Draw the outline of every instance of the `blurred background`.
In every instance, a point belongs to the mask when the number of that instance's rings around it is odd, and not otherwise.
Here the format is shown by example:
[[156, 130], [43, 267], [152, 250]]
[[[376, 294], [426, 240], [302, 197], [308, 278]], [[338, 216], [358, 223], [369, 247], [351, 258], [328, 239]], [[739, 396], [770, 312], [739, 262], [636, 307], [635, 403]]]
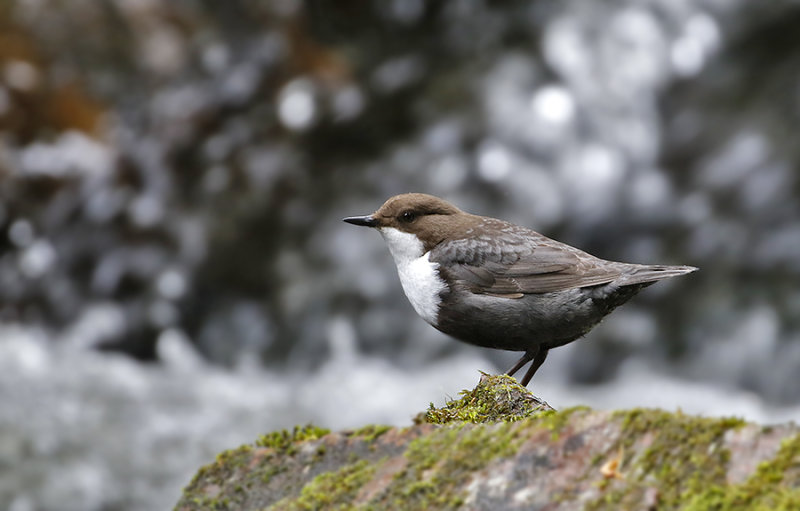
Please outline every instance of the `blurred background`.
[[648, 288], [583, 339], [553, 352], [530, 388], [557, 408], [580, 404], [598, 408], [654, 406], [710, 415], [737, 415], [765, 423], [800, 419], [800, 144], [800, 4], [787, 0], [764, 3], [724, 0], [491, 1], [353, 0], [334, 2], [287, 0], [3, 0], [0, 4], [0, 510], [149, 510], [170, 508], [195, 470], [221, 450], [253, 440], [260, 433], [309, 421], [335, 430], [376, 422], [406, 425], [414, 413], [474, 386], [481, 370], [497, 373], [518, 356], [467, 346], [441, 335], [417, 317], [403, 295], [391, 257], [377, 233], [343, 224], [341, 217], [371, 213], [389, 196], [412, 190], [440, 195], [470, 212], [509, 219], [610, 260], [699, 266], [702, 271]]

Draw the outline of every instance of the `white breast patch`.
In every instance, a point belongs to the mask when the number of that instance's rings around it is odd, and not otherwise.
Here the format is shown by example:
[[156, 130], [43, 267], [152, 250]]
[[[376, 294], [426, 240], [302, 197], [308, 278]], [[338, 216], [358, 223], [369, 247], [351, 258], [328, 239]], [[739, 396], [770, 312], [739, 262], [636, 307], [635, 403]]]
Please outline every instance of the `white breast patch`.
[[436, 325], [439, 307], [441, 300], [439, 293], [446, 289], [446, 284], [437, 274], [438, 263], [430, 262], [429, 258], [430, 252], [423, 253], [424, 248], [422, 242], [414, 235], [390, 227], [379, 229], [387, 244], [395, 262], [403, 289], [408, 299], [418, 315], [431, 325]]

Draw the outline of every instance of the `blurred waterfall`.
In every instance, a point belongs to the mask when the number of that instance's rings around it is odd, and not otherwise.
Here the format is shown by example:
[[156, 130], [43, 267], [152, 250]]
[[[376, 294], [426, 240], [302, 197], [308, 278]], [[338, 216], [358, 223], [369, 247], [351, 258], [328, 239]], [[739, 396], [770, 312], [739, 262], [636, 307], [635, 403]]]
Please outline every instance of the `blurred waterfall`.
[[757, 6], [744, 2], [645, 0], [498, 2], [479, 1], [253, 2], [7, 0], [0, 5], [0, 508], [16, 511], [168, 508], [195, 469], [221, 449], [254, 439], [257, 433], [308, 421], [335, 428], [374, 422], [407, 423], [412, 413], [476, 383], [478, 369], [494, 372], [514, 356], [456, 344], [417, 319], [404, 297], [381, 238], [343, 224], [341, 217], [372, 212], [390, 195], [412, 190], [442, 195], [466, 210], [526, 225], [607, 259], [700, 266], [700, 273], [648, 289], [581, 341], [553, 352], [534, 389], [556, 407], [580, 403], [595, 407], [660, 406], [707, 414], [739, 414], [758, 421], [800, 419], [800, 257], [800, 151], [797, 145], [800, 6], [785, 0]]

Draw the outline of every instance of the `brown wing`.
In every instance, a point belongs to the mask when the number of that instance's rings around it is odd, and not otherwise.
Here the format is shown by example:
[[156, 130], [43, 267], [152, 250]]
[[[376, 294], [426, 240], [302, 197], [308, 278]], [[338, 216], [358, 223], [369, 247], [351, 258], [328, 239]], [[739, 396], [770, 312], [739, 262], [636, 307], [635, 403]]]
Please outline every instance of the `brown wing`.
[[533, 231], [511, 224], [503, 223], [503, 228], [497, 231], [498, 237], [482, 237], [451, 241], [435, 247], [431, 252], [430, 261], [440, 263], [440, 271], [447, 273], [449, 277], [464, 284], [474, 292], [516, 298], [528, 295], [603, 284], [617, 279], [621, 274], [621, 268], [583, 252], [575, 248], [545, 237]]

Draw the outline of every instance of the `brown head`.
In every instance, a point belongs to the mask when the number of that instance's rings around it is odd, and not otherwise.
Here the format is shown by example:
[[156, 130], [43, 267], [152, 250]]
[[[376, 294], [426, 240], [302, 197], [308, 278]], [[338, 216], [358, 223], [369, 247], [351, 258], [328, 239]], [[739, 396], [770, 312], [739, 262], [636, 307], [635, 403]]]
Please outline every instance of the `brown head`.
[[346, 223], [377, 228], [383, 233], [385, 229], [395, 229], [402, 232], [416, 235], [427, 251], [445, 239], [463, 231], [467, 228], [467, 224], [473, 222], [474, 216], [464, 212], [455, 206], [435, 196], [419, 193], [408, 193], [391, 197], [372, 215], [357, 217], [350, 217], [343, 219]]

